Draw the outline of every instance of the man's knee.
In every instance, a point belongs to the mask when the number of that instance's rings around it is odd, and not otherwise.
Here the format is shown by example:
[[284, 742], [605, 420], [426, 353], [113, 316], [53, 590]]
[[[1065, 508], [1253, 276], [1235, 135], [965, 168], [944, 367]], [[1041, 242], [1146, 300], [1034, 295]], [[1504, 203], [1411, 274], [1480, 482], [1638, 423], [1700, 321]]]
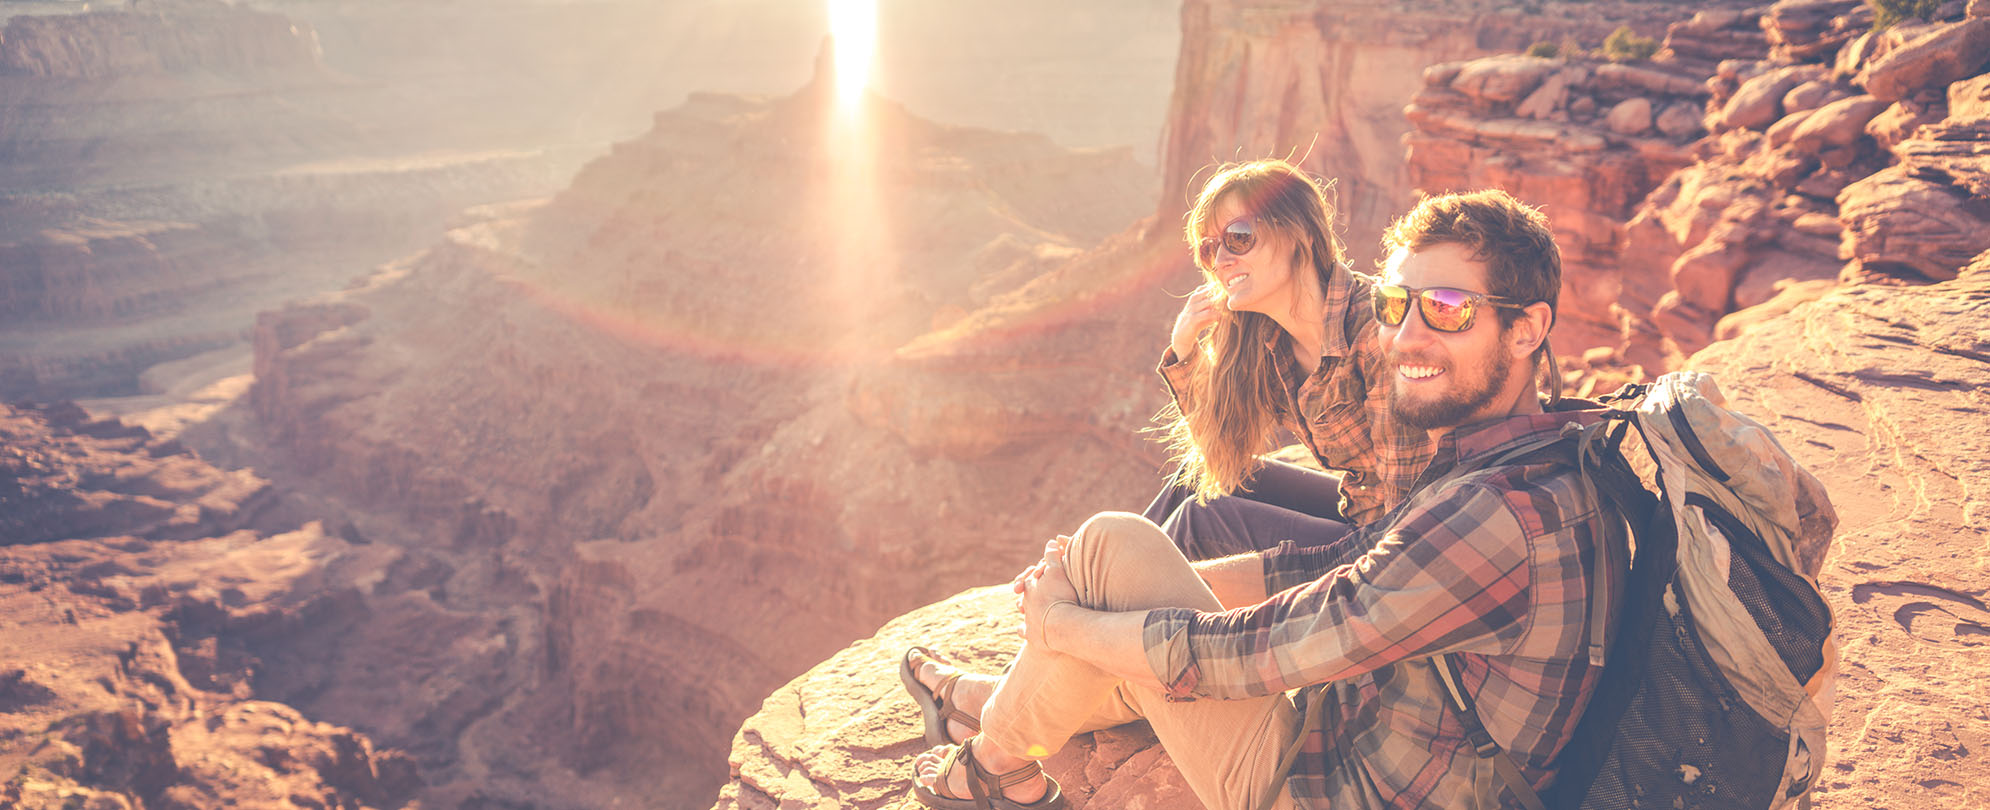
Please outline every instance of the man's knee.
[[1074, 546], [1080, 544], [1088, 546], [1114, 546], [1152, 542], [1157, 536], [1162, 543], [1172, 545], [1160, 528], [1155, 523], [1140, 515], [1128, 512], [1103, 512], [1094, 515], [1083, 523], [1073, 537]]

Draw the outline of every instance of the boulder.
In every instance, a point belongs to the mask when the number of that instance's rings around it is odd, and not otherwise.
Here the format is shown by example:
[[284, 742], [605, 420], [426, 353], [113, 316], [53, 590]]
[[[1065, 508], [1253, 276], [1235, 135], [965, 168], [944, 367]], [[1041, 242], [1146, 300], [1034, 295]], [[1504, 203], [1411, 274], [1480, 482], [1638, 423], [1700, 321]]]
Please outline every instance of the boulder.
[[1910, 101], [1900, 101], [1891, 105], [1866, 124], [1866, 132], [1875, 139], [1881, 149], [1890, 149], [1911, 137], [1920, 126], [1937, 122], [1946, 117], [1941, 110], [1928, 108]]
[[[906, 810], [919, 808], [909, 792], [912, 759], [927, 749], [918, 712], [895, 673], [905, 648], [928, 644], [977, 672], [999, 672], [1020, 646], [1012, 594], [1006, 586], [975, 589], [902, 616], [772, 693], [734, 736], [730, 757], [731, 775], [713, 810], [771, 810], [775, 808], [854, 807]], [[1147, 808], [1151, 810], [1200, 810], [1201, 806], [1144, 723], [1080, 736], [1044, 762], [1047, 771], [1058, 780], [1072, 808]]]
[[[1526, 56], [1500, 56], [1471, 61], [1458, 70], [1450, 82], [1451, 88], [1486, 101], [1511, 103], [1523, 99], [1561, 66], [1556, 60]], [[1432, 75], [1426, 71], [1426, 83]]]
[[1771, 126], [1766, 133], [1767, 142], [1770, 148], [1779, 148], [1789, 143], [1795, 132], [1818, 111], [1808, 110], [1791, 114], [1784, 117]]
[[1719, 129], [1762, 129], [1780, 118], [1783, 112], [1781, 104], [1783, 97], [1800, 84], [1820, 78], [1824, 75], [1824, 68], [1813, 65], [1794, 65], [1771, 70], [1744, 81], [1721, 110], [1719, 117]]
[[1698, 106], [1684, 102], [1675, 102], [1666, 106], [1656, 117], [1655, 125], [1660, 132], [1671, 138], [1686, 138], [1696, 135], [1702, 131], [1701, 116]]
[[1867, 95], [1862, 95], [1831, 102], [1818, 109], [1797, 126], [1790, 139], [1793, 146], [1800, 149], [1829, 149], [1851, 146], [1864, 136], [1867, 124], [1890, 104]]
[[1938, 87], [1977, 73], [1990, 59], [1990, 19], [1974, 18], [1942, 27], [1893, 49], [1864, 68], [1855, 81], [1876, 98], [1886, 101], [1897, 101], [1924, 87]]
[[1818, 108], [1844, 95], [1833, 83], [1823, 80], [1811, 80], [1793, 88], [1781, 99], [1785, 115]]
[[[1950, 84], [1947, 90], [1947, 116], [1959, 120], [1990, 119], [1990, 72]], [[1933, 123], [1932, 119], [1923, 123]], [[1937, 120], [1942, 116], [1934, 116]]]
[[1606, 117], [1606, 124], [1613, 131], [1620, 135], [1631, 136], [1642, 134], [1651, 128], [1653, 121], [1653, 106], [1650, 100], [1642, 97], [1633, 97], [1617, 104]]
[[1961, 189], [1913, 176], [1906, 166], [1891, 166], [1846, 187], [1837, 197], [1844, 234], [1840, 255], [1870, 268], [1883, 265], [1903, 266], [1932, 281], [1951, 279], [1983, 249], [1990, 223], [1972, 209], [1977, 207]]
[[1855, 76], [1873, 60], [1884, 54], [1887, 48], [1891, 47], [1891, 39], [1880, 36], [1878, 32], [1870, 31], [1846, 43], [1840, 50], [1833, 60], [1833, 74], [1835, 78], [1849, 79]]
[[1558, 71], [1545, 80], [1519, 104], [1515, 108], [1514, 115], [1539, 120], [1549, 120], [1559, 113], [1565, 116], [1564, 110], [1569, 97], [1570, 71]]

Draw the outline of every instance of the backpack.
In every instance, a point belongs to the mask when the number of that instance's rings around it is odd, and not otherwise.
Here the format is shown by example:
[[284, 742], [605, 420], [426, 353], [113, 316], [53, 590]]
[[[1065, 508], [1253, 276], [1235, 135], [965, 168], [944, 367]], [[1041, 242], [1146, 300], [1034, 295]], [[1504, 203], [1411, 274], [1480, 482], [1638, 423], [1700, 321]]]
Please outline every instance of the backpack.
[[[1710, 375], [1679, 371], [1610, 395], [1602, 422], [1571, 431], [1549, 450], [1575, 462], [1603, 505], [1626, 522], [1633, 550], [1613, 640], [1606, 651], [1592, 638], [1591, 658], [1605, 666], [1590, 703], [1555, 762], [1556, 781], [1538, 795], [1508, 754], [1486, 733], [1467, 692], [1458, 684], [1459, 656], [1445, 655], [1435, 668], [1480, 757], [1490, 759], [1514, 798], [1531, 810], [1597, 810], [1638, 807], [1773, 810], [1797, 803], [1805, 806], [1825, 764], [1827, 723], [1837, 662], [1831, 613], [1815, 582], [1837, 520], [1818, 479], [1797, 465], [1762, 424], [1729, 409]], [[1601, 569], [1590, 624], [1600, 631], [1610, 602]], [[1597, 565], [1618, 565], [1629, 550], [1606, 542]]]

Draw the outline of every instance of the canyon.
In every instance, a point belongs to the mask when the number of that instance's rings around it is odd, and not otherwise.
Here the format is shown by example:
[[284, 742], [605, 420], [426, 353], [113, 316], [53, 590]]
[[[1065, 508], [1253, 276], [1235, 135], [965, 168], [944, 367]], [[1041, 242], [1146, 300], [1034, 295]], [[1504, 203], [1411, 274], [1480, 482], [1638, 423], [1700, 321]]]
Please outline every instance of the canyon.
[[[838, 105], [816, 43], [791, 19], [758, 32], [801, 55], [782, 63], [708, 43], [685, 54], [642, 51], [644, 70], [733, 58], [739, 85], [677, 88], [626, 77], [616, 103], [562, 89], [600, 66], [559, 47], [480, 77], [453, 69], [490, 42], [371, 66], [350, 43], [420, 42], [459, 19], [448, 3], [409, 11], [356, 2], [270, 0], [247, 8], [184, 4], [188, 14], [240, 15], [262, 46], [183, 47], [236, 60], [175, 77], [176, 45], [96, 93], [144, 98], [161, 86], [232, 80], [221, 104], [280, 106], [258, 138], [214, 121], [207, 142], [256, 141], [257, 171], [174, 174], [206, 147], [106, 170], [61, 138], [23, 139], [5, 205], [28, 222], [0, 250], [0, 392], [86, 405], [15, 408], [1, 418], [19, 497], [0, 487], [1, 523], [0, 598], [20, 639], [5, 661], [63, 653], [75, 666], [0, 671], [7, 798], [31, 806], [212, 806], [234, 799], [303, 806], [606, 807], [910, 806], [902, 778], [920, 745], [890, 669], [903, 647], [942, 632], [976, 665], [997, 668], [1015, 641], [998, 584], [1092, 511], [1142, 507], [1164, 470], [1160, 449], [1138, 433], [1166, 398], [1151, 370], [1178, 299], [1197, 282], [1179, 241], [1185, 191], [1213, 161], [1282, 154], [1334, 179], [1356, 266], [1374, 260], [1374, 235], [1420, 191], [1501, 185], [1544, 207], [1568, 253], [1567, 320], [1556, 339], [1571, 388], [1590, 393], [1678, 366], [1707, 369], [1829, 483], [1846, 523], [1824, 579], [1849, 649], [1822, 804], [1936, 806], [1981, 799], [1980, 599], [1979, 452], [1965, 441], [1984, 413], [1983, 67], [1909, 57], [1979, 47], [1980, 1], [1875, 34], [1856, 1], [1710, 4], [1693, 16], [1659, 3], [1336, 3], [1187, 0], [1164, 28], [1113, 3], [1063, 19], [1075, 30], [1026, 41], [1052, 7], [981, 20], [908, 10], [893, 24], [901, 44], [972, 26], [992, 34], [921, 74], [915, 47], [881, 44], [879, 86], [855, 106]], [[1094, 734], [1051, 763], [1080, 806], [1195, 807], [1151, 735], [1137, 728]], [[439, 88], [364, 101], [417, 122], [365, 136], [403, 145], [323, 159], [308, 111], [382, 91], [394, 70]], [[970, 93], [944, 93], [946, 75], [983, 75], [1006, 42], [1030, 64], [1115, 64], [1083, 95], [1049, 67]], [[22, 95], [102, 82], [103, 65], [21, 57], [0, 78]], [[453, 125], [444, 119], [510, 93], [534, 94], [560, 112], [543, 120]], [[1588, 51], [1621, 25], [1662, 42], [1655, 59], [1614, 61]], [[494, 43], [573, 20], [522, 3], [484, 32]], [[723, 42], [723, 19], [688, 3], [651, 11]], [[1142, 58], [1159, 41], [1174, 58], [1173, 95], [1162, 100]], [[1114, 26], [1130, 28], [1122, 52], [1056, 56]], [[662, 24], [627, 5], [599, 4], [624, 28]], [[418, 134], [455, 145], [447, 159], [405, 145]], [[1959, 774], [1932, 780], [1913, 769], [1930, 755]]]

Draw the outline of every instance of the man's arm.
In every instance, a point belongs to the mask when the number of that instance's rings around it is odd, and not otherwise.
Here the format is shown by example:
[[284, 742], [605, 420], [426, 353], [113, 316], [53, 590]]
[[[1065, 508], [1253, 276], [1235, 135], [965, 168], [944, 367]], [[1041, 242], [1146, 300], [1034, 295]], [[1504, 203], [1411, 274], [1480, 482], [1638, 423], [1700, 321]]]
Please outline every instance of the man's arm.
[[1261, 553], [1249, 552], [1218, 559], [1191, 563], [1195, 571], [1216, 596], [1223, 607], [1227, 609], [1258, 604], [1268, 596], [1265, 574], [1265, 565]]
[[1073, 602], [1059, 602], [1044, 614], [1044, 639], [1049, 649], [1081, 659], [1136, 686], [1159, 690], [1161, 685], [1149, 666], [1143, 641], [1143, 631], [1148, 611], [1109, 612], [1086, 609]]
[[1399, 661], [1449, 652], [1501, 653], [1524, 634], [1529, 610], [1529, 545], [1518, 520], [1496, 494], [1476, 485], [1454, 489], [1414, 509], [1360, 556], [1315, 581], [1279, 592], [1260, 604], [1213, 614], [1179, 607], [1148, 610], [1142, 636], [1150, 668], [1169, 694], [1227, 699], [1248, 698], [1356, 676]]

